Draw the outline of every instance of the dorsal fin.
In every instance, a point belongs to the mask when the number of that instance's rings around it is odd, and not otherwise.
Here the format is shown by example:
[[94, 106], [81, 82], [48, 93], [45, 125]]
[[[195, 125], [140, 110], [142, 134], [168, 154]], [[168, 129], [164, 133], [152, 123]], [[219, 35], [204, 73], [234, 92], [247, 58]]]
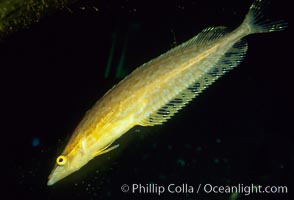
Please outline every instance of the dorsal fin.
[[[174, 48], [167, 52], [166, 54], [176, 54], [179, 52], [177, 51], [181, 51], [184, 49], [191, 47], [195, 47], [195, 45], [208, 45], [208, 44], [213, 42], [223, 36], [227, 33], [226, 27], [220, 26], [218, 27], [209, 27], [204, 29], [198, 34], [189, 40]], [[165, 55], [164, 53], [163, 55]]]
[[199, 33], [195, 36], [186, 42], [171, 50], [171, 51], [175, 50], [175, 51], [180, 49], [189, 47], [190, 46], [195, 46], [196, 44], [198, 45], [210, 43], [214, 42], [214, 40], [218, 39], [221, 37], [222, 37], [228, 32], [226, 27], [222, 26], [217, 26], [219, 27], [208, 27], [204, 29]]
[[226, 34], [228, 33], [227, 28], [223, 26], [218, 26], [220, 27], [208, 27], [204, 29], [197, 35], [185, 43], [184, 44], [188, 43], [188, 44], [192, 45], [199, 44], [206, 44], [214, 42], [214, 40], [218, 39], [222, 37]]
[[227, 33], [228, 33], [227, 28], [223, 26], [218, 26], [220, 27], [209, 27], [204, 29], [198, 34], [189, 40], [166, 52], [167, 53], [162, 54], [158, 57], [144, 64], [144, 65], [148, 64], [148, 65], [158, 61], [159, 60], [161, 60], [163, 56], [172, 56], [177, 54], [180, 52], [192, 47], [198, 46], [199, 47], [206, 46], [214, 42], [218, 39], [222, 37]]
[[247, 50], [247, 44], [245, 40], [241, 40], [236, 43], [220, 58], [215, 66], [214, 66], [192, 84], [187, 87], [187, 88], [183, 90], [170, 101], [168, 102], [159, 109], [146, 118], [137, 124], [144, 126], [153, 126], [165, 122], [169, 119], [189, 102], [225, 73], [238, 65], [242, 61]]

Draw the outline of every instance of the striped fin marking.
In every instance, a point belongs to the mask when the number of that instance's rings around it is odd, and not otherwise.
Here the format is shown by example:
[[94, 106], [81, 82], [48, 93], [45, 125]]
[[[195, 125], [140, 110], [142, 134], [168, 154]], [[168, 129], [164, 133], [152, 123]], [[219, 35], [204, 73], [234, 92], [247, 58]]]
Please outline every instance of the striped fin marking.
[[248, 47], [247, 42], [243, 39], [234, 44], [219, 60], [215, 66], [213, 67], [201, 77], [196, 81], [178, 94], [174, 98], [159, 109], [143, 120], [138, 125], [146, 126], [150, 126], [159, 125], [165, 122], [169, 119], [182, 108], [194, 98], [225, 73], [232, 69], [240, 64], [244, 57]]

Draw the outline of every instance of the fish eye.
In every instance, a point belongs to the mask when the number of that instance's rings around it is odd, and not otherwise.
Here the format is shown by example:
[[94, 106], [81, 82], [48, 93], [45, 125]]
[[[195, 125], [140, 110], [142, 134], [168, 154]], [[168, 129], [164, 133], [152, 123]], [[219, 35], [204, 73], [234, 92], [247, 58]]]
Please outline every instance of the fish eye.
[[56, 158], [56, 163], [60, 166], [62, 166], [66, 164], [67, 160], [67, 158], [65, 156], [61, 155], [62, 156], [58, 156], [57, 160]]

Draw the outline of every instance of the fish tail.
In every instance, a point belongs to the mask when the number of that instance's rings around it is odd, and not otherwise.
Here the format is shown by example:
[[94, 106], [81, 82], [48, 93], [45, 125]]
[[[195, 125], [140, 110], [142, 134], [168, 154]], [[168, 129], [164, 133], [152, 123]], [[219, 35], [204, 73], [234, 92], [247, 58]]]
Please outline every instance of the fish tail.
[[271, 32], [280, 31], [284, 30], [287, 26], [287, 24], [285, 21], [281, 20], [276, 21], [272, 21], [266, 18], [263, 14], [264, 10], [264, 6], [265, 0], [255, 0], [253, 4], [251, 6], [247, 15], [246, 16], [244, 21], [242, 25], [246, 26], [249, 30], [249, 34]]

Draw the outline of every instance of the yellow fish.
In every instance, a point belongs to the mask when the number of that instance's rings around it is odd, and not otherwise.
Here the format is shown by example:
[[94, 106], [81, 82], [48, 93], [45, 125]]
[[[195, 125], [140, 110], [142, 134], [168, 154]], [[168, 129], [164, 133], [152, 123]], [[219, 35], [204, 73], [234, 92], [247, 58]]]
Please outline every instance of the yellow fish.
[[92, 159], [117, 147], [118, 145], [110, 147], [113, 142], [133, 127], [137, 125], [146, 126], [151, 126], [161, 124], [170, 118], [190, 101], [225, 73], [238, 65], [243, 59], [247, 50], [247, 43], [243, 38], [249, 34], [277, 31], [281, 31], [286, 27], [286, 23], [280, 21], [270, 22], [261, 16], [263, 0], [256, 0], [252, 5], [242, 24], [234, 30], [230, 32], [224, 27], [215, 27], [207, 28], [191, 39], [139, 67], [110, 90], [99, 100], [95, 104], [87, 113], [74, 132], [63, 152], [57, 159], [54, 168], [49, 176], [47, 185], [52, 185], [58, 181], [78, 170]]

